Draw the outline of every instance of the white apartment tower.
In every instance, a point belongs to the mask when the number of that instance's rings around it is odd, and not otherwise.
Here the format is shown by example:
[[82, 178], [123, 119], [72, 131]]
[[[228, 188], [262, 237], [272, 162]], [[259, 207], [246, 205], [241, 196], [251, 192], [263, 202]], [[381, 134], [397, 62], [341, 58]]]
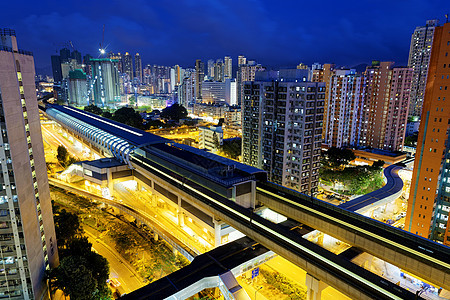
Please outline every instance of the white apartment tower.
[[0, 164], [1, 168], [0, 185], [0, 258], [2, 262], [0, 276], [0, 298], [17, 299], [48, 299], [49, 295], [45, 275], [45, 270], [58, 264], [58, 258], [56, 240], [48, 181], [36, 95], [35, 84], [35, 68], [32, 53], [18, 49], [15, 32], [8, 29], [0, 29], [0, 129], [2, 137], [0, 144]]
[[326, 111], [328, 112], [326, 116], [325, 127], [325, 139], [324, 143], [331, 147], [336, 147], [340, 148], [348, 146], [357, 146], [359, 134], [359, 129], [363, 104], [364, 100], [365, 86], [364, 76], [357, 75], [355, 70], [336, 70], [329, 83], [328, 100]]
[[413, 74], [411, 90], [409, 116], [415, 116], [420, 118], [427, 79], [428, 70], [432, 48], [435, 28], [438, 24], [438, 20], [428, 20], [425, 26], [421, 26], [417, 27], [412, 35], [408, 63], [408, 67], [413, 68]]
[[224, 61], [224, 75], [225, 79], [229, 79], [233, 78], [232, 73], [232, 58], [228, 56], [225, 56]]

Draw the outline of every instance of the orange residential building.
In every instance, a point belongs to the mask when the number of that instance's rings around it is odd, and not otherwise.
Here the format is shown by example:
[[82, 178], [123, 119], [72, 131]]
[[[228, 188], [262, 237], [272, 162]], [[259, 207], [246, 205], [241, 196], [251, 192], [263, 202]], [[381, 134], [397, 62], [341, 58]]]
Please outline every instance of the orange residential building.
[[405, 229], [413, 233], [445, 244], [450, 245], [449, 221], [450, 201], [450, 139], [449, 134], [450, 126], [450, 22], [436, 28], [435, 31], [423, 106], [419, 131], [416, 155], [406, 220]]

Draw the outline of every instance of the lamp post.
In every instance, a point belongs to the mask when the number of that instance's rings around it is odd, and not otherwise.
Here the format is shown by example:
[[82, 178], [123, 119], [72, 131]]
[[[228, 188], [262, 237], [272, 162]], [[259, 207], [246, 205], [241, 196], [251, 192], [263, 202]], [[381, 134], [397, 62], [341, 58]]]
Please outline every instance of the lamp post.
[[256, 298], [257, 292], [263, 288], [263, 286], [260, 287], [255, 290], [255, 295], [254, 299], [256, 300]]

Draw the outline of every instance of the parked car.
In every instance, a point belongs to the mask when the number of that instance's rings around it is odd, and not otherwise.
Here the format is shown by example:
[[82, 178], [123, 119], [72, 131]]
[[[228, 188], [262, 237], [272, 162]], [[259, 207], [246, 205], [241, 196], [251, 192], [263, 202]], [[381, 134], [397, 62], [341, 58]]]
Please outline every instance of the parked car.
[[109, 278], [109, 283], [111, 287], [116, 288], [120, 286], [120, 282], [115, 278], [111, 278], [110, 280]]

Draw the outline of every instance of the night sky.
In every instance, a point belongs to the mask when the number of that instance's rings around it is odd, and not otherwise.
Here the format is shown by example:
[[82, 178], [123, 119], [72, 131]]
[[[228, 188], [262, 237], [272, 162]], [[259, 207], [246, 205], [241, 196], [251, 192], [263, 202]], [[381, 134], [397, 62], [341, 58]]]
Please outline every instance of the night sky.
[[427, 19], [439, 19], [445, 23], [445, 14], [450, 12], [450, 0], [370, 0], [348, 1], [322, 0], [317, 1], [233, 0], [222, 1], [210, 0], [178, 0], [164, 1], [127, 0], [73, 1], [26, 0], [16, 1], [9, 0], [1, 2], [0, 15], [0, 28], [11, 28], [16, 30], [19, 48], [33, 51], [38, 72], [50, 73], [50, 56], [70, 41], [83, 55], [87, 53], [97, 56], [102, 36], [102, 28], [105, 23], [105, 43], [108, 51], [140, 53], [144, 64], [194, 66], [196, 59], [222, 58], [226, 55], [231, 55], [235, 65], [238, 55], [242, 54], [268, 67], [293, 67], [300, 62], [310, 64], [314, 62], [333, 62], [339, 65], [351, 66], [369, 62], [373, 59], [395, 61], [397, 65], [405, 65], [408, 57], [410, 38], [416, 26], [424, 25]]

